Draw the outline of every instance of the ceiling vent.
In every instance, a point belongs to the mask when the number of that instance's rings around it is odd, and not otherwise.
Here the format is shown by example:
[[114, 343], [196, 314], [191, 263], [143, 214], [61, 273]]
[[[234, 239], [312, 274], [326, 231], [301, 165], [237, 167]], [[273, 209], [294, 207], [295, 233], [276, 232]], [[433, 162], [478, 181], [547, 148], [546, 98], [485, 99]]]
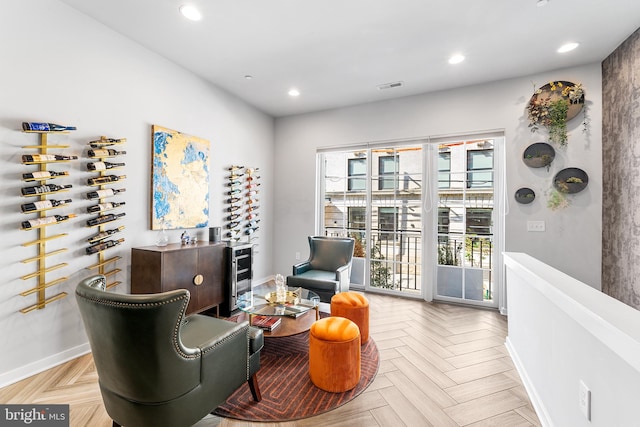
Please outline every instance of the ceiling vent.
[[384, 90], [398, 88], [403, 86], [405, 84], [401, 81], [399, 81], [395, 82], [382, 84], [377, 86], [378, 90]]

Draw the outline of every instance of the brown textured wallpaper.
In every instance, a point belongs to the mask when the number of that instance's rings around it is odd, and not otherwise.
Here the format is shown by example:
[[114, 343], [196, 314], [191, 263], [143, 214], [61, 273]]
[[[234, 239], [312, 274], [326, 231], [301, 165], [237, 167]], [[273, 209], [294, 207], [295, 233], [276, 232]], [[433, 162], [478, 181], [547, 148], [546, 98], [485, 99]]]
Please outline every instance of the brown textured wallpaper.
[[605, 293], [635, 308], [640, 310], [640, 28], [617, 48], [602, 64], [603, 94], [603, 195], [602, 288]]

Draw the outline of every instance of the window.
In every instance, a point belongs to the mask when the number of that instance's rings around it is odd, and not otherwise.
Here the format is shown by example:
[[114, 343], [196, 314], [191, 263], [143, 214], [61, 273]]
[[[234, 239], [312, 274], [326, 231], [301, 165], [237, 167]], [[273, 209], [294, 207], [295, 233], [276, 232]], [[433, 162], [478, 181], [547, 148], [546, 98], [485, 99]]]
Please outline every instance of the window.
[[[386, 240], [393, 239], [397, 220], [397, 208], [393, 207], [380, 207], [378, 210], [378, 221], [380, 233], [380, 240]], [[388, 230], [388, 233], [383, 232]]]
[[493, 149], [488, 149], [484, 150], [473, 150], [467, 151], [467, 188], [489, 188], [493, 187], [493, 171]]
[[365, 191], [366, 187], [366, 177], [367, 169], [366, 158], [358, 158], [354, 159], [348, 159], [348, 191]]
[[355, 230], [365, 230], [366, 226], [366, 208], [362, 207], [348, 207], [348, 228], [351, 233]]
[[466, 234], [485, 235], [491, 235], [492, 215], [492, 209], [478, 209], [469, 208], [466, 212]]
[[451, 188], [451, 152], [438, 152], [438, 188]]
[[451, 209], [449, 208], [438, 208], [438, 234], [449, 234], [450, 214]]
[[379, 165], [379, 176], [378, 180], [379, 190], [392, 190], [396, 188], [395, 182], [396, 182], [395, 178], [398, 164], [398, 158], [395, 156], [381, 156], [378, 161]]

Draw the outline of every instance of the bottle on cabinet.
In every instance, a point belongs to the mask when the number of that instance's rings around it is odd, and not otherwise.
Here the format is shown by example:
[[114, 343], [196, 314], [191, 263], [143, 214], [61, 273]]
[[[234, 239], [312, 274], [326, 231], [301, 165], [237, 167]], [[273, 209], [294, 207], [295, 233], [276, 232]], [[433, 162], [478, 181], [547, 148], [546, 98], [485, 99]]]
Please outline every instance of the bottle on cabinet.
[[94, 178], [89, 178], [87, 181], [88, 185], [101, 185], [110, 183], [125, 179], [126, 175], [117, 176], [115, 175], [109, 175], [105, 176], [102, 176]]
[[104, 250], [118, 245], [122, 243], [126, 239], [122, 238], [121, 239], [115, 240], [111, 240], [105, 241], [101, 243], [87, 247], [86, 249], [86, 253], [90, 255], [90, 254], [94, 254]]
[[59, 172], [51, 171], [36, 171], [38, 172], [26, 173], [22, 173], [22, 179], [26, 181], [37, 180], [43, 180], [55, 177], [62, 176], [68, 176], [70, 172], [66, 171]]
[[87, 241], [92, 244], [104, 239], [105, 238], [117, 233], [125, 229], [125, 226], [120, 226], [120, 227], [113, 229], [103, 231], [96, 234], [88, 238]]
[[56, 132], [76, 130], [78, 128], [71, 126], [65, 126], [53, 123], [28, 122], [22, 122], [22, 127], [24, 131], [33, 131], [52, 132]]
[[71, 214], [67, 215], [57, 215], [46, 217], [42, 217], [21, 222], [22, 229], [26, 230], [34, 228], [57, 223], [65, 221], [76, 216], [75, 214]]
[[69, 156], [64, 155], [50, 154], [36, 154], [32, 155], [22, 155], [22, 163], [31, 163], [38, 162], [42, 163], [47, 162], [63, 161], [74, 160], [78, 159], [78, 156], [72, 155], [67, 155]]
[[87, 166], [87, 170], [92, 171], [100, 171], [109, 169], [114, 168], [121, 167], [125, 166], [125, 163], [103, 162], [96, 162], [92, 163], [88, 163]]
[[106, 203], [100, 203], [100, 204], [87, 207], [87, 212], [90, 213], [95, 213], [109, 210], [114, 209], [120, 206], [125, 205], [126, 202], [110, 202]]
[[88, 150], [88, 156], [92, 158], [96, 158], [114, 156], [126, 154], [126, 151], [118, 151], [114, 149], [92, 149]]
[[89, 192], [87, 194], [87, 198], [90, 199], [100, 199], [102, 198], [114, 196], [116, 194], [127, 191], [125, 190], [127, 189], [114, 189], [108, 188], [110, 189], [105, 189]]
[[26, 203], [21, 205], [22, 212], [30, 212], [49, 209], [73, 202], [72, 199], [58, 200], [50, 199], [52, 200], [44, 200], [31, 203]]
[[72, 185], [64, 185], [48, 184], [46, 185], [37, 186], [29, 187], [25, 187], [21, 189], [22, 195], [27, 196], [40, 194], [45, 193], [51, 193], [56, 192], [70, 188], [72, 188]]
[[87, 220], [86, 224], [89, 226], [95, 226], [114, 221], [126, 215], [126, 213], [120, 213], [118, 214], [111, 214], [99, 216], [98, 217]]

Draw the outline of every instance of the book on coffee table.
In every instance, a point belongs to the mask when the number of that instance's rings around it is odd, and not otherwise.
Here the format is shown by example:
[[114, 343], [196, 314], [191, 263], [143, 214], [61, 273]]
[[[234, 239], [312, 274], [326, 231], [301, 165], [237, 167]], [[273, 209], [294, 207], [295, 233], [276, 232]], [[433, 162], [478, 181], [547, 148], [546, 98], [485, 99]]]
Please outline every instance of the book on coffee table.
[[272, 316], [255, 315], [252, 320], [252, 326], [258, 327], [266, 331], [272, 331], [279, 326], [281, 322], [281, 318]]

